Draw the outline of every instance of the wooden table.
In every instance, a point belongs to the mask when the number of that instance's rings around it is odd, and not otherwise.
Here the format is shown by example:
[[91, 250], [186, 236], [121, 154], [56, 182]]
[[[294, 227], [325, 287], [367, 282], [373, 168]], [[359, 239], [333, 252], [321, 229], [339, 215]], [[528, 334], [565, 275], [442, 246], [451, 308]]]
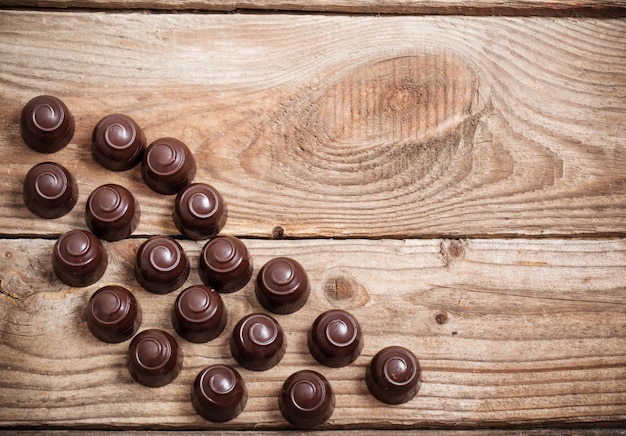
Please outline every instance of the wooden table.
[[[132, 3], [121, 0], [4, 0], [0, 2], [0, 286], [0, 429], [273, 430], [290, 428], [278, 410], [277, 395], [287, 375], [307, 367], [326, 374], [336, 392], [336, 410], [322, 430], [428, 429], [504, 429], [546, 434], [565, 428], [601, 427], [617, 433], [626, 422], [626, 19], [626, 1], [397, 1], [149, 0]], [[184, 368], [176, 380], [163, 388], [147, 388], [133, 381], [125, 366], [128, 343], [108, 344], [96, 340], [86, 328], [85, 307], [92, 292], [108, 283], [128, 286], [143, 307], [143, 328], [161, 328], [174, 334], [169, 315], [177, 292], [156, 296], [139, 287], [132, 272], [136, 249], [151, 234], [178, 236], [193, 265], [187, 285], [198, 284], [197, 259], [204, 242], [183, 240], [170, 219], [174, 197], [155, 194], [142, 181], [139, 167], [118, 174], [104, 169], [91, 158], [91, 131], [100, 118], [114, 112], [129, 114], [143, 127], [149, 142], [167, 135], [186, 142], [199, 162], [196, 179], [219, 188], [230, 208], [225, 233], [241, 237], [252, 253], [256, 271], [268, 260], [282, 254], [296, 259], [307, 269], [313, 289], [306, 307], [291, 315], [276, 315], [287, 333], [288, 351], [279, 366], [257, 373], [240, 368], [229, 354], [229, 334], [238, 319], [261, 308], [254, 295], [252, 280], [243, 290], [223, 296], [229, 312], [227, 331], [209, 344], [192, 344], [176, 336], [184, 352]], [[85, 199], [94, 188], [109, 181], [129, 187], [141, 204], [141, 222], [130, 239], [105, 244], [111, 262], [103, 278], [91, 287], [71, 288], [58, 281], [51, 269], [51, 249], [60, 233], [85, 226]], [[214, 363], [235, 364], [246, 381], [250, 397], [243, 413], [232, 421], [216, 425], [197, 416], [190, 402], [191, 384], [201, 368]], [[402, 406], [387, 406], [370, 396], [364, 382], [365, 367], [378, 350], [392, 344], [405, 345], [419, 357], [423, 382], [417, 397]], [[307, 352], [306, 331], [318, 314], [333, 307], [347, 309], [361, 321], [365, 336], [364, 350], [355, 363], [343, 368], [324, 368]], [[19, 134], [19, 116], [24, 103], [38, 94], [53, 94], [65, 101], [77, 120], [72, 143], [57, 153], [43, 156], [27, 148]], [[80, 195], [75, 209], [54, 221], [36, 218], [22, 204], [22, 180], [30, 167], [47, 159], [64, 164], [77, 178]]]

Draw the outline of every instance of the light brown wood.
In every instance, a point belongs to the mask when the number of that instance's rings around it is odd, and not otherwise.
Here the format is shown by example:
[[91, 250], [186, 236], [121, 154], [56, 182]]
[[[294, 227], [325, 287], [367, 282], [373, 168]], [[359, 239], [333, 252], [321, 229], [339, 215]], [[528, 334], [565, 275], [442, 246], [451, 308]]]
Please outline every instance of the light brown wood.
[[[71, 13], [4, 11], [0, 16], [0, 121], [0, 150], [5, 159], [0, 174], [0, 217], [3, 235], [53, 235], [85, 225], [82, 212], [89, 191], [109, 180], [129, 187], [137, 195], [144, 214], [136, 235], [176, 233], [170, 217], [173, 198], [154, 194], [142, 183], [139, 168], [123, 173], [106, 172], [91, 160], [90, 137], [94, 124], [107, 113], [122, 112], [133, 116], [145, 129], [149, 142], [161, 136], [175, 136], [189, 144], [200, 165], [196, 180], [212, 183], [222, 192], [230, 208], [226, 231], [232, 234], [268, 237], [278, 225], [287, 237], [348, 237], [623, 236], [626, 222], [626, 20], [440, 17], [364, 17], [305, 15], [239, 15]], [[65, 163], [79, 180], [80, 198], [75, 210], [65, 218], [51, 221], [34, 219], [21, 203], [22, 179], [31, 166], [47, 158]], [[52, 156], [37, 154], [22, 144], [17, 121], [22, 107], [31, 97], [43, 93], [56, 94], [68, 104], [78, 123], [72, 144]]]
[[133, 9], [200, 10], [225, 11], [258, 10], [312, 11], [319, 12], [409, 14], [532, 15], [567, 16], [602, 16], [613, 15], [624, 16], [626, 12], [626, 2], [622, 0], [584, 0], [580, 1], [564, 0], [551, 1], [531, 0], [500, 1], [496, 0], [473, 0], [469, 1], [455, 0], [311, 0], [304, 1], [286, 0], [245, 0], [241, 1], [223, 0], [141, 0], [137, 1], [119, 0], [106, 1], [102, 0], [0, 0], [0, 6], [72, 8]]
[[[277, 408], [277, 395], [283, 380], [296, 369], [313, 368], [328, 376], [337, 394], [337, 408], [324, 428], [445, 427], [532, 425], [626, 424], [626, 299], [626, 240], [570, 241], [532, 240], [431, 240], [417, 241], [245, 240], [253, 256], [256, 270], [271, 257], [288, 254], [302, 263], [308, 271], [313, 291], [305, 307], [292, 315], [276, 315], [287, 332], [288, 353], [278, 366], [266, 372], [241, 371], [251, 394], [245, 411], [234, 421], [220, 425], [207, 423], [195, 414], [188, 397], [195, 374], [205, 365], [221, 362], [234, 364], [228, 349], [228, 334], [239, 317], [260, 309], [250, 283], [238, 293], [223, 295], [230, 315], [227, 331], [208, 345], [180, 342], [185, 355], [183, 372], [172, 384], [155, 390], [133, 383], [124, 365], [128, 343], [104, 344], [90, 336], [84, 321], [84, 307], [91, 293], [104, 283], [123, 283], [135, 293], [144, 311], [143, 328], [160, 327], [172, 332], [169, 315], [176, 293], [158, 296], [140, 289], [132, 277], [133, 255], [141, 240], [129, 240], [106, 244], [112, 262], [100, 283], [82, 289], [63, 286], [50, 272], [49, 257], [54, 240], [4, 240], [0, 250], [0, 422], [4, 425], [184, 429], [274, 429], [287, 427]], [[403, 406], [386, 406], [369, 396], [363, 380], [366, 365], [380, 347], [400, 343], [416, 352], [422, 367], [422, 386], [417, 397]], [[320, 312], [335, 307], [349, 309], [360, 321], [366, 336], [363, 353], [352, 366], [335, 369], [323, 367], [315, 362], [306, 349], [306, 329]], [[202, 243], [182, 242], [194, 266], [188, 283], [199, 283], [195, 263]]]

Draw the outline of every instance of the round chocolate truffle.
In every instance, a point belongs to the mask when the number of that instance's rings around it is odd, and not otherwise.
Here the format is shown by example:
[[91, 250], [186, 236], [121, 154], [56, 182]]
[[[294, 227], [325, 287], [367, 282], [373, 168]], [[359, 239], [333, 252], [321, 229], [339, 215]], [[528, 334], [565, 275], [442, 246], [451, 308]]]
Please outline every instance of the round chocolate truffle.
[[278, 257], [267, 262], [260, 270], [257, 277], [255, 289], [256, 297], [263, 307], [274, 313], [281, 314], [287, 314], [292, 313], [300, 309], [306, 302], [311, 290], [309, 281], [305, 269], [296, 261], [286, 257]]
[[361, 353], [363, 346], [363, 339], [361, 329], [357, 320], [349, 313], [343, 310], [338, 309], [334, 309], [325, 312], [318, 316], [314, 322], [308, 334], [308, 347], [313, 357], [322, 364], [332, 367], [340, 367], [345, 366], [353, 362]]
[[204, 183], [195, 183], [188, 186], [179, 192], [175, 200], [175, 204], [173, 214], [173, 220], [177, 228], [186, 238], [196, 240], [211, 238], [217, 235], [224, 226], [227, 218], [227, 207], [220, 193], [213, 187]]
[[135, 270], [135, 276], [140, 285], [149, 291], [158, 294], [165, 294], [173, 291], [177, 289], [187, 280], [190, 271], [190, 267], [188, 259], [181, 245], [171, 237], [163, 236], [153, 236], [143, 243], [139, 248], [136, 255]]
[[400, 404], [410, 401], [418, 392], [420, 385], [420, 368], [419, 363], [414, 354], [406, 348], [398, 346], [392, 346], [383, 349], [374, 356], [367, 368], [366, 373], [366, 384], [371, 394], [380, 401], [389, 404]]
[[183, 359], [182, 351], [173, 337], [167, 332], [157, 329], [149, 329], [141, 332], [134, 337], [130, 343], [127, 366], [131, 375], [135, 380], [143, 385], [153, 387], [158, 387], [166, 385], [175, 379], [178, 375], [182, 367]]
[[297, 428], [308, 429], [316, 427], [326, 422], [331, 416], [334, 410], [335, 404], [335, 398], [334, 393], [327, 379], [321, 374], [315, 371], [309, 370], [302, 370], [292, 374], [284, 383], [279, 398], [279, 408], [284, 418]]
[[82, 287], [95, 283], [103, 276], [108, 264], [108, 257], [104, 247], [101, 242], [93, 233], [83, 230], [73, 230], [67, 232], [60, 236], [54, 246], [52, 264], [53, 270], [59, 279], [69, 286]]
[[51, 162], [44, 162], [36, 165], [30, 169], [25, 178], [23, 189], [23, 199], [26, 206], [30, 211], [39, 216], [45, 218], [57, 218], [66, 214], [75, 206], [78, 196], [78, 189], [76, 180], [72, 174], [63, 166], [57, 163]]
[[86, 212], [85, 216], [87, 225], [95, 235], [108, 241], [115, 241], [127, 238], [135, 229], [139, 221], [140, 213], [139, 204], [129, 190], [120, 185], [112, 184], [106, 184], [95, 189], [88, 198], [86, 204]]
[[153, 190], [158, 193], [165, 194], [172, 194], [176, 193], [189, 184], [195, 175], [196, 169], [196, 164], [195, 159], [187, 146], [178, 139], [165, 137], [167, 138], [158, 139], [150, 144], [145, 151], [142, 161], [142, 166], [141, 171], [144, 182]]
[[127, 289], [121, 286], [112, 285], [100, 288], [90, 298], [87, 309], [87, 325], [91, 333], [97, 338], [105, 342], [113, 343], [117, 343], [125, 341], [131, 338], [137, 331], [141, 323], [141, 309], [134, 295]]
[[211, 288], [200, 285], [188, 287], [179, 294], [175, 302], [172, 314], [172, 323], [175, 329], [182, 337], [191, 342], [198, 343], [202, 343], [214, 339], [221, 334], [225, 327], [227, 322], [227, 312], [221, 296]]
[[20, 132], [25, 143], [32, 149], [41, 153], [50, 153], [58, 151], [67, 145], [71, 140], [73, 136], [75, 127], [75, 122], [73, 116], [65, 104], [59, 99], [53, 96], [47, 95], [42, 95], [34, 98], [25, 105], [21, 113], [20, 126]]
[[232, 334], [230, 343], [231, 353], [235, 360], [245, 368], [256, 371], [261, 371], [266, 370], [276, 365], [284, 356], [286, 349], [286, 340], [282, 328], [274, 318], [268, 315], [260, 313], [256, 313], [247, 315], [238, 322], [235, 327]]
[[223, 422], [231, 420], [238, 416], [244, 410], [248, 396], [246, 385], [238, 371], [227, 365], [217, 364], [204, 368], [197, 376], [194, 383], [192, 395], [192, 404], [198, 414], [209, 421], [218, 422]]
[[146, 144], [146, 138], [144, 132], [140, 127], [133, 119], [126, 115], [120, 114], [111, 114], [100, 120], [95, 127], [92, 136], [92, 152], [96, 161], [106, 168], [115, 171], [124, 171], [133, 168], [141, 161]]
[[207, 285], [219, 292], [226, 293], [237, 291], [247, 284], [252, 275], [253, 269], [253, 264], [252, 259], [244, 243], [239, 239], [229, 235], [223, 235], [214, 238], [206, 243], [201, 252], [199, 263], [199, 274], [202, 281]]

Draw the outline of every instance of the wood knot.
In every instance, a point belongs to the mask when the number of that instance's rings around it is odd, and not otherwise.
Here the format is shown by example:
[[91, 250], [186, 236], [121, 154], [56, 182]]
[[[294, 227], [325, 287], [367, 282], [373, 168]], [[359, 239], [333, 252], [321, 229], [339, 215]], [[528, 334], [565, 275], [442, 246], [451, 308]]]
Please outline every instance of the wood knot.
[[334, 307], [345, 309], [354, 309], [363, 306], [369, 302], [370, 298], [369, 294], [364, 286], [351, 276], [345, 273], [334, 272], [324, 283], [324, 292], [327, 299]]
[[443, 260], [445, 266], [449, 266], [453, 262], [463, 260], [465, 256], [465, 252], [464, 243], [460, 240], [453, 239], [451, 240], [443, 240], [440, 245], [440, 255], [442, 256]]

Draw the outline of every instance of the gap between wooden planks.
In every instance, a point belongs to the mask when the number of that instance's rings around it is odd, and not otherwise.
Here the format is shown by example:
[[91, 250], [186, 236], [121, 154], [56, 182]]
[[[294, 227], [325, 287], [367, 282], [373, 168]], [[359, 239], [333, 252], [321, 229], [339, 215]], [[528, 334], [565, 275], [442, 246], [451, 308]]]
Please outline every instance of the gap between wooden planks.
[[[266, 260], [277, 255], [293, 256], [308, 270], [313, 292], [305, 307], [292, 315], [276, 315], [287, 333], [288, 351], [278, 366], [262, 373], [240, 369], [251, 394], [245, 411], [232, 422], [212, 425], [195, 414], [189, 400], [192, 381], [201, 367], [218, 362], [235, 364], [228, 351], [228, 335], [238, 318], [261, 309], [254, 296], [252, 282], [236, 293], [223, 295], [229, 314], [228, 328], [219, 338], [206, 344], [192, 344], [178, 338], [185, 355], [183, 372], [172, 384], [155, 390], [133, 383], [124, 365], [128, 343], [105, 344], [92, 337], [85, 326], [84, 309], [90, 294], [103, 284], [123, 284], [134, 292], [143, 308], [143, 328], [161, 328], [174, 333], [168, 316], [177, 293], [156, 296], [139, 288], [132, 275], [133, 258], [141, 238], [106, 244], [111, 262], [101, 282], [86, 288], [68, 288], [54, 277], [48, 262], [54, 240], [2, 240], [0, 286], [0, 422], [4, 425], [133, 428], [202, 428], [275, 429], [288, 427], [278, 411], [277, 395], [283, 380], [297, 369], [313, 368], [327, 375], [337, 393], [337, 408], [324, 429], [353, 428], [473, 427], [478, 426], [607, 424], [626, 423], [626, 302], [624, 298], [626, 241], [476, 240], [467, 241], [445, 240], [414, 241], [245, 240], [254, 258], [255, 273]], [[368, 395], [363, 379], [366, 365], [379, 348], [398, 343], [413, 349], [421, 362], [423, 384], [417, 397], [403, 406], [385, 406]], [[350, 310], [361, 322], [365, 336], [364, 352], [351, 366], [335, 369], [316, 364], [306, 348], [306, 330], [320, 312], [335, 307]], [[193, 267], [187, 285], [199, 282], [196, 267], [202, 242], [181, 241]]]
[[284, 0], [247, 0], [241, 1], [225, 0], [143, 0], [130, 2], [122, 0], [0, 0], [0, 7], [72, 8], [174, 10], [213, 11], [231, 12], [238, 11], [266, 11], [313, 12], [381, 14], [421, 14], [444, 15], [512, 15], [531, 16], [535, 15], [550, 16], [594, 16], [601, 17], [626, 15], [626, 2], [622, 0], [585, 0], [581, 1], [561, 0], [547, 2], [542, 0], [517, 0], [513, 1], [479, 0], [466, 1], [458, 0], [428, 0], [424, 1], [406, 0], [311, 0], [304, 1]]
[[[138, 168], [124, 173], [112, 173], [94, 164], [90, 151], [90, 133], [99, 119], [110, 112], [127, 112], [143, 126], [150, 141], [162, 136], [176, 136], [190, 146], [200, 164], [196, 180], [212, 183], [223, 193], [230, 211], [226, 232], [238, 235], [268, 237], [278, 225], [287, 237], [596, 237], [624, 235], [626, 208], [626, 29], [625, 20], [441, 17], [366, 17], [303, 15], [269, 15], [122, 14], [7, 11], [0, 15], [0, 82], [4, 88], [0, 98], [0, 151], [6, 160], [0, 172], [0, 216], [3, 236], [52, 236], [83, 225], [82, 208], [89, 192], [104, 182], [117, 182], [132, 189], [145, 212], [136, 235], [175, 233], [170, 215], [173, 198], [155, 195], [142, 183]], [[21, 195], [23, 177], [31, 166], [45, 158], [64, 162], [79, 180], [80, 198], [75, 211], [58, 221], [35, 220], [24, 212]], [[72, 144], [58, 154], [42, 156], [27, 149], [19, 136], [19, 111], [31, 97], [46, 92], [63, 98], [76, 116], [77, 128]]]

